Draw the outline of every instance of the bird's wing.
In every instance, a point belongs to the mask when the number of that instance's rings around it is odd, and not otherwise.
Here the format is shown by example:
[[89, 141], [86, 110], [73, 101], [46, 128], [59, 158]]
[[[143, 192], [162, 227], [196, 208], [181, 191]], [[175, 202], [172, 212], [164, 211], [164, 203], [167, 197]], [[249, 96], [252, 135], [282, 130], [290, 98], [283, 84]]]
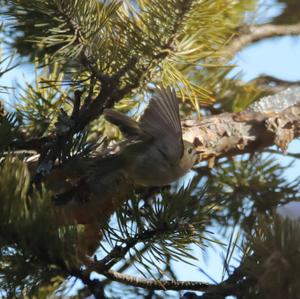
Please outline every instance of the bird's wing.
[[180, 120], [178, 100], [174, 89], [168, 87], [159, 89], [156, 93], [150, 100], [149, 104], [141, 118], [139, 124], [140, 128], [146, 133], [152, 136], [159, 147], [160, 151], [162, 151], [169, 160], [176, 162], [181, 158], [183, 153], [183, 146], [181, 124]]
[[133, 137], [138, 136], [142, 134], [142, 132], [139, 127], [139, 124], [135, 121], [126, 115], [117, 111], [110, 109], [105, 109], [103, 113], [105, 117], [106, 120], [115, 125], [118, 126], [123, 135], [128, 138], [129, 137]]

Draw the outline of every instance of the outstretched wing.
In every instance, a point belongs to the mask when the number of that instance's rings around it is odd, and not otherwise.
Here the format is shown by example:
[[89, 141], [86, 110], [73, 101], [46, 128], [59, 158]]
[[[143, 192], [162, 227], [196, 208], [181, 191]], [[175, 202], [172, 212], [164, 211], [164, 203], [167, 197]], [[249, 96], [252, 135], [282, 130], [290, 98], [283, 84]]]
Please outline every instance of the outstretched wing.
[[183, 153], [183, 147], [182, 134], [178, 102], [175, 91], [173, 88], [168, 87], [159, 89], [156, 93], [150, 100], [149, 104], [141, 118], [139, 124], [140, 128], [146, 133], [152, 136], [160, 150], [171, 162], [175, 162], [179, 161]]

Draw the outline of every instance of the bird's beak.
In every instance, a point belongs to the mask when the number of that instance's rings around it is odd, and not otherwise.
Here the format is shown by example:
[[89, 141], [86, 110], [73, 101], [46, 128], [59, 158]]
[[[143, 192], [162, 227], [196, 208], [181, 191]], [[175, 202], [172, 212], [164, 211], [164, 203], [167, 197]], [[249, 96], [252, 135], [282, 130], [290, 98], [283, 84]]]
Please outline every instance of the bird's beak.
[[196, 150], [194, 154], [194, 155], [196, 158], [195, 157], [196, 161], [195, 159], [195, 164], [199, 163], [201, 159], [201, 154], [202, 152], [198, 150]]

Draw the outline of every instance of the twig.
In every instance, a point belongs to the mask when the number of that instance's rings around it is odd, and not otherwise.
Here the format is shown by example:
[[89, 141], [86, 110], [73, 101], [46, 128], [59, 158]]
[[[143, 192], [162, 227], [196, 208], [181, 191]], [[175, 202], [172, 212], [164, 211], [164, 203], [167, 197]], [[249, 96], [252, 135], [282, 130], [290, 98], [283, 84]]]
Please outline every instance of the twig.
[[81, 97], [83, 92], [79, 90], [76, 90], [74, 93], [74, 99], [73, 110], [71, 116], [72, 119], [76, 120], [78, 116], [80, 108], [81, 102]]
[[263, 152], [266, 152], [274, 154], [278, 154], [291, 157], [293, 158], [300, 159], [300, 153], [297, 153], [283, 152], [279, 150], [267, 149]]
[[[126, 271], [132, 265], [136, 258], [136, 254], [134, 253], [133, 255], [129, 255], [131, 256], [127, 259], [125, 260], [124, 258], [124, 264], [119, 267], [119, 268], [115, 270], [118, 272], [124, 273], [122, 272]], [[139, 249], [139, 255], [142, 255], [148, 250], [149, 246], [150, 245], [146, 245], [141, 249]], [[102, 281], [103, 286], [105, 286], [110, 283], [110, 279], [106, 279]]]
[[261, 75], [254, 79], [249, 82], [255, 84], [260, 88], [268, 92], [269, 93], [274, 94], [279, 92], [289, 87], [294, 86], [300, 86], [300, 80], [298, 81], [290, 81], [281, 79], [268, 75]]
[[124, 274], [110, 270], [107, 271], [103, 273], [103, 274], [114, 281], [116, 281], [133, 286], [138, 287], [144, 288], [150, 290], [188, 290], [205, 291], [212, 285], [198, 281], [187, 281], [165, 280], [155, 280], [140, 278], [133, 276]]
[[135, 235], [130, 238], [127, 238], [123, 245], [123, 246], [118, 245], [113, 248], [110, 253], [107, 254], [103, 259], [98, 261], [92, 262], [85, 272], [88, 273], [95, 271], [101, 274], [105, 271], [109, 269], [119, 261], [126, 255], [128, 251], [140, 242], [150, 241], [149, 240], [162, 234], [166, 232], [166, 229], [162, 228], [158, 228], [154, 230], [145, 230], [144, 232]]
[[212, 285], [206, 289], [204, 294], [197, 297], [197, 298], [202, 299], [217, 299], [215, 298], [221, 299], [226, 298], [229, 296], [233, 296], [237, 298], [248, 298], [247, 293], [256, 285], [257, 281], [256, 277], [255, 277], [248, 272], [244, 270], [245, 261], [240, 265], [229, 275], [227, 279], [216, 285]]

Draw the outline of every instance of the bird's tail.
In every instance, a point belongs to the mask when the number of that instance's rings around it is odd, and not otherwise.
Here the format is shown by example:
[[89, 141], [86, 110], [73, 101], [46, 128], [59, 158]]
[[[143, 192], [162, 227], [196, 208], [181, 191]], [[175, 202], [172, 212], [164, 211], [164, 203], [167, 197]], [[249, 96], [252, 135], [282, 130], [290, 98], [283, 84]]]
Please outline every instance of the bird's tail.
[[85, 200], [89, 193], [87, 190], [93, 191], [101, 189], [101, 182], [113, 181], [124, 169], [124, 164], [122, 156], [118, 154], [110, 155], [110, 156], [85, 160], [81, 161], [80, 165], [77, 165], [77, 173], [81, 169], [84, 176], [77, 178], [77, 181], [75, 182], [65, 190], [58, 192], [55, 197], [54, 201], [56, 205], [61, 205], [73, 200], [82, 201], [80, 200]]
[[125, 137], [132, 137], [141, 135], [142, 133], [141, 129], [139, 128], [139, 124], [135, 121], [126, 115], [117, 111], [110, 109], [105, 109], [103, 114], [104, 114], [106, 120], [115, 125], [119, 127], [120, 130]]

